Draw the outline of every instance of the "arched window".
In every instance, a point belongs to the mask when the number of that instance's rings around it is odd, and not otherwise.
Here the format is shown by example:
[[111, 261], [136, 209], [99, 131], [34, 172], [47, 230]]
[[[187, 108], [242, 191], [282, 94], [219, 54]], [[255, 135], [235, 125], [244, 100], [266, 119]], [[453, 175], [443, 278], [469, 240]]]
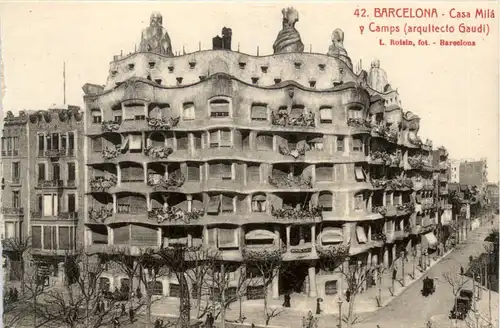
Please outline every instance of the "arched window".
[[210, 101], [209, 105], [210, 111], [210, 117], [213, 118], [224, 118], [231, 117], [231, 105], [230, 101], [224, 98], [218, 98]]
[[329, 192], [321, 192], [318, 199], [318, 206], [321, 206], [323, 211], [326, 212], [331, 212], [333, 209], [333, 197], [331, 193]]
[[266, 203], [267, 205], [266, 199], [266, 195], [264, 194], [257, 194], [252, 197], [252, 212], [265, 212], [266, 210]]

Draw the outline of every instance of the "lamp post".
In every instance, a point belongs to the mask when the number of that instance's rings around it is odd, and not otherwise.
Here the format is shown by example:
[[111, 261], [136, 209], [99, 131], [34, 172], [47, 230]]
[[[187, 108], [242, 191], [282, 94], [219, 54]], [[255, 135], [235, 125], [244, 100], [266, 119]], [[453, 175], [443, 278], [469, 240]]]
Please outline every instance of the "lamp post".
[[342, 307], [343, 301], [341, 297], [339, 296], [337, 300], [338, 308], [339, 312], [338, 327], [338, 328], [342, 328]]

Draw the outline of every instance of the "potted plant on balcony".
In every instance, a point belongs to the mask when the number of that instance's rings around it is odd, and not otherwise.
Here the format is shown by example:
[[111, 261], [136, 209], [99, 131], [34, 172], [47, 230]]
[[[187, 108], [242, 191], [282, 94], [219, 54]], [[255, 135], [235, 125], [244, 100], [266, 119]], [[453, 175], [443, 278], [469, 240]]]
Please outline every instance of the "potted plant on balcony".
[[286, 146], [285, 145], [281, 145], [280, 144], [279, 149], [280, 154], [284, 155], [288, 155], [293, 157], [294, 159], [298, 159], [298, 157], [303, 156], [305, 155], [306, 149], [305, 147], [295, 147], [294, 149], [290, 149]]
[[178, 125], [179, 121], [180, 121], [180, 117], [170, 118], [153, 118], [155, 117], [149, 118], [149, 116], [146, 120], [149, 127], [150, 127], [154, 130], [169, 130]]
[[187, 224], [191, 222], [197, 220], [204, 215], [204, 211], [195, 209], [191, 211], [187, 211], [174, 206], [170, 206], [165, 208], [155, 208], [149, 211], [148, 212], [148, 218], [151, 219], [157, 220], [158, 223], [162, 223], [166, 221], [169, 222], [173, 222], [180, 221]]
[[89, 219], [96, 222], [102, 223], [104, 222], [106, 218], [111, 217], [113, 214], [113, 210], [105, 207], [101, 207], [97, 209], [93, 208], [89, 209]]
[[100, 177], [92, 178], [90, 181], [90, 186], [92, 191], [106, 191], [110, 188], [116, 186], [117, 182], [117, 177], [114, 175], [110, 175], [107, 177]]
[[318, 206], [313, 206], [309, 208], [276, 208], [273, 206], [271, 206], [271, 212], [274, 217], [278, 220], [304, 221], [313, 221], [322, 218], [322, 208]]
[[116, 158], [120, 153], [121, 145], [116, 145], [113, 147], [106, 147], [102, 150], [102, 154], [103, 158], [108, 160], [111, 159]]
[[270, 177], [269, 175], [268, 180], [268, 181], [270, 185], [276, 188], [312, 188], [312, 178], [311, 176], [303, 177], [305, 176], [292, 177], [288, 176], [284, 176], [276, 178]]
[[103, 121], [101, 124], [101, 128], [103, 132], [111, 132], [116, 131], [119, 129], [120, 125], [119, 123], [112, 121]]
[[144, 154], [153, 158], [157, 158], [162, 159], [168, 158], [169, 155], [173, 153], [173, 149], [171, 147], [163, 146], [149, 146], [144, 150]]
[[153, 175], [149, 175], [147, 184], [155, 188], [162, 188], [169, 189], [178, 188], [182, 186], [185, 182], [186, 179], [184, 175], [180, 174], [172, 173], [166, 179], [162, 178], [158, 179]]
[[347, 121], [347, 125], [354, 128], [365, 128], [370, 129], [372, 126], [370, 122], [368, 120], [360, 118], [348, 118]]
[[384, 216], [387, 212], [387, 207], [383, 206], [375, 206], [374, 208], [373, 206], [372, 212], [374, 213], [378, 213]]

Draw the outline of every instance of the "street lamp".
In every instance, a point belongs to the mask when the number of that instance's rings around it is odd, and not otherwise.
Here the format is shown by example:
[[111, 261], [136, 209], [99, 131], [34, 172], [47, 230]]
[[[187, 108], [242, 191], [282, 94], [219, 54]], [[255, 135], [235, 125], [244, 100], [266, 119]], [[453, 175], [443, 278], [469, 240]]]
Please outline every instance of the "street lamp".
[[340, 295], [339, 296], [337, 300], [338, 307], [339, 313], [339, 319], [338, 328], [341, 328], [342, 326], [342, 307], [343, 301]]

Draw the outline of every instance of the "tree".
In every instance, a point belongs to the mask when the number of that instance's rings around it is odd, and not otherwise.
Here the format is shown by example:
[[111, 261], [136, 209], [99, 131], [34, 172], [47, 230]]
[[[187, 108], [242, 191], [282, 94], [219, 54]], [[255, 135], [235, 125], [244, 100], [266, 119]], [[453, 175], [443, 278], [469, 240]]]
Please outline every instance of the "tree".
[[2, 246], [5, 253], [11, 253], [16, 260], [20, 261], [19, 272], [21, 283], [21, 294], [25, 294], [25, 256], [31, 247], [31, 241], [30, 237], [24, 238], [12, 237], [14, 238], [7, 238], [2, 241]]
[[358, 318], [355, 314], [355, 305], [356, 297], [363, 288], [364, 290], [364, 286], [370, 273], [360, 262], [354, 263], [350, 262], [340, 266], [340, 271], [344, 279], [344, 281], [347, 285], [347, 292], [349, 293], [348, 310], [348, 314], [343, 318], [349, 328], [356, 323]]
[[87, 254], [82, 251], [76, 251], [71, 253], [69, 251], [65, 256], [64, 270], [65, 282], [63, 289], [53, 289], [44, 293], [41, 300], [37, 305], [37, 315], [47, 320], [53, 321], [65, 326], [72, 328], [94, 328], [103, 327], [111, 324], [112, 317], [116, 303], [112, 298], [107, 308], [102, 308], [101, 305], [105, 296], [98, 283], [99, 279], [104, 271], [103, 261], [98, 256], [94, 256]]
[[242, 254], [246, 268], [253, 267], [258, 271], [260, 281], [266, 294], [264, 298], [264, 313], [265, 325], [267, 326], [271, 319], [281, 314], [282, 310], [268, 307], [267, 292], [272, 282], [278, 275], [280, 270], [285, 270], [284, 262], [281, 260], [284, 252], [284, 248], [264, 249], [258, 249], [244, 248]]
[[180, 286], [180, 298], [179, 311], [180, 315], [179, 319], [181, 327], [185, 328], [190, 326], [190, 295], [189, 288], [186, 276], [186, 272], [189, 267], [187, 261], [188, 258], [193, 258], [193, 255], [189, 255], [190, 252], [195, 252], [200, 251], [201, 247], [190, 247], [180, 244], [175, 244], [171, 246], [161, 248], [158, 254], [163, 260], [164, 265], [172, 272], [175, 274]]
[[455, 310], [457, 305], [456, 300], [459, 295], [459, 294], [462, 289], [467, 283], [468, 281], [463, 276], [458, 273], [460, 272], [459, 268], [454, 268], [450, 271], [442, 274], [444, 281], [450, 285], [452, 289], [452, 293], [455, 301]]

